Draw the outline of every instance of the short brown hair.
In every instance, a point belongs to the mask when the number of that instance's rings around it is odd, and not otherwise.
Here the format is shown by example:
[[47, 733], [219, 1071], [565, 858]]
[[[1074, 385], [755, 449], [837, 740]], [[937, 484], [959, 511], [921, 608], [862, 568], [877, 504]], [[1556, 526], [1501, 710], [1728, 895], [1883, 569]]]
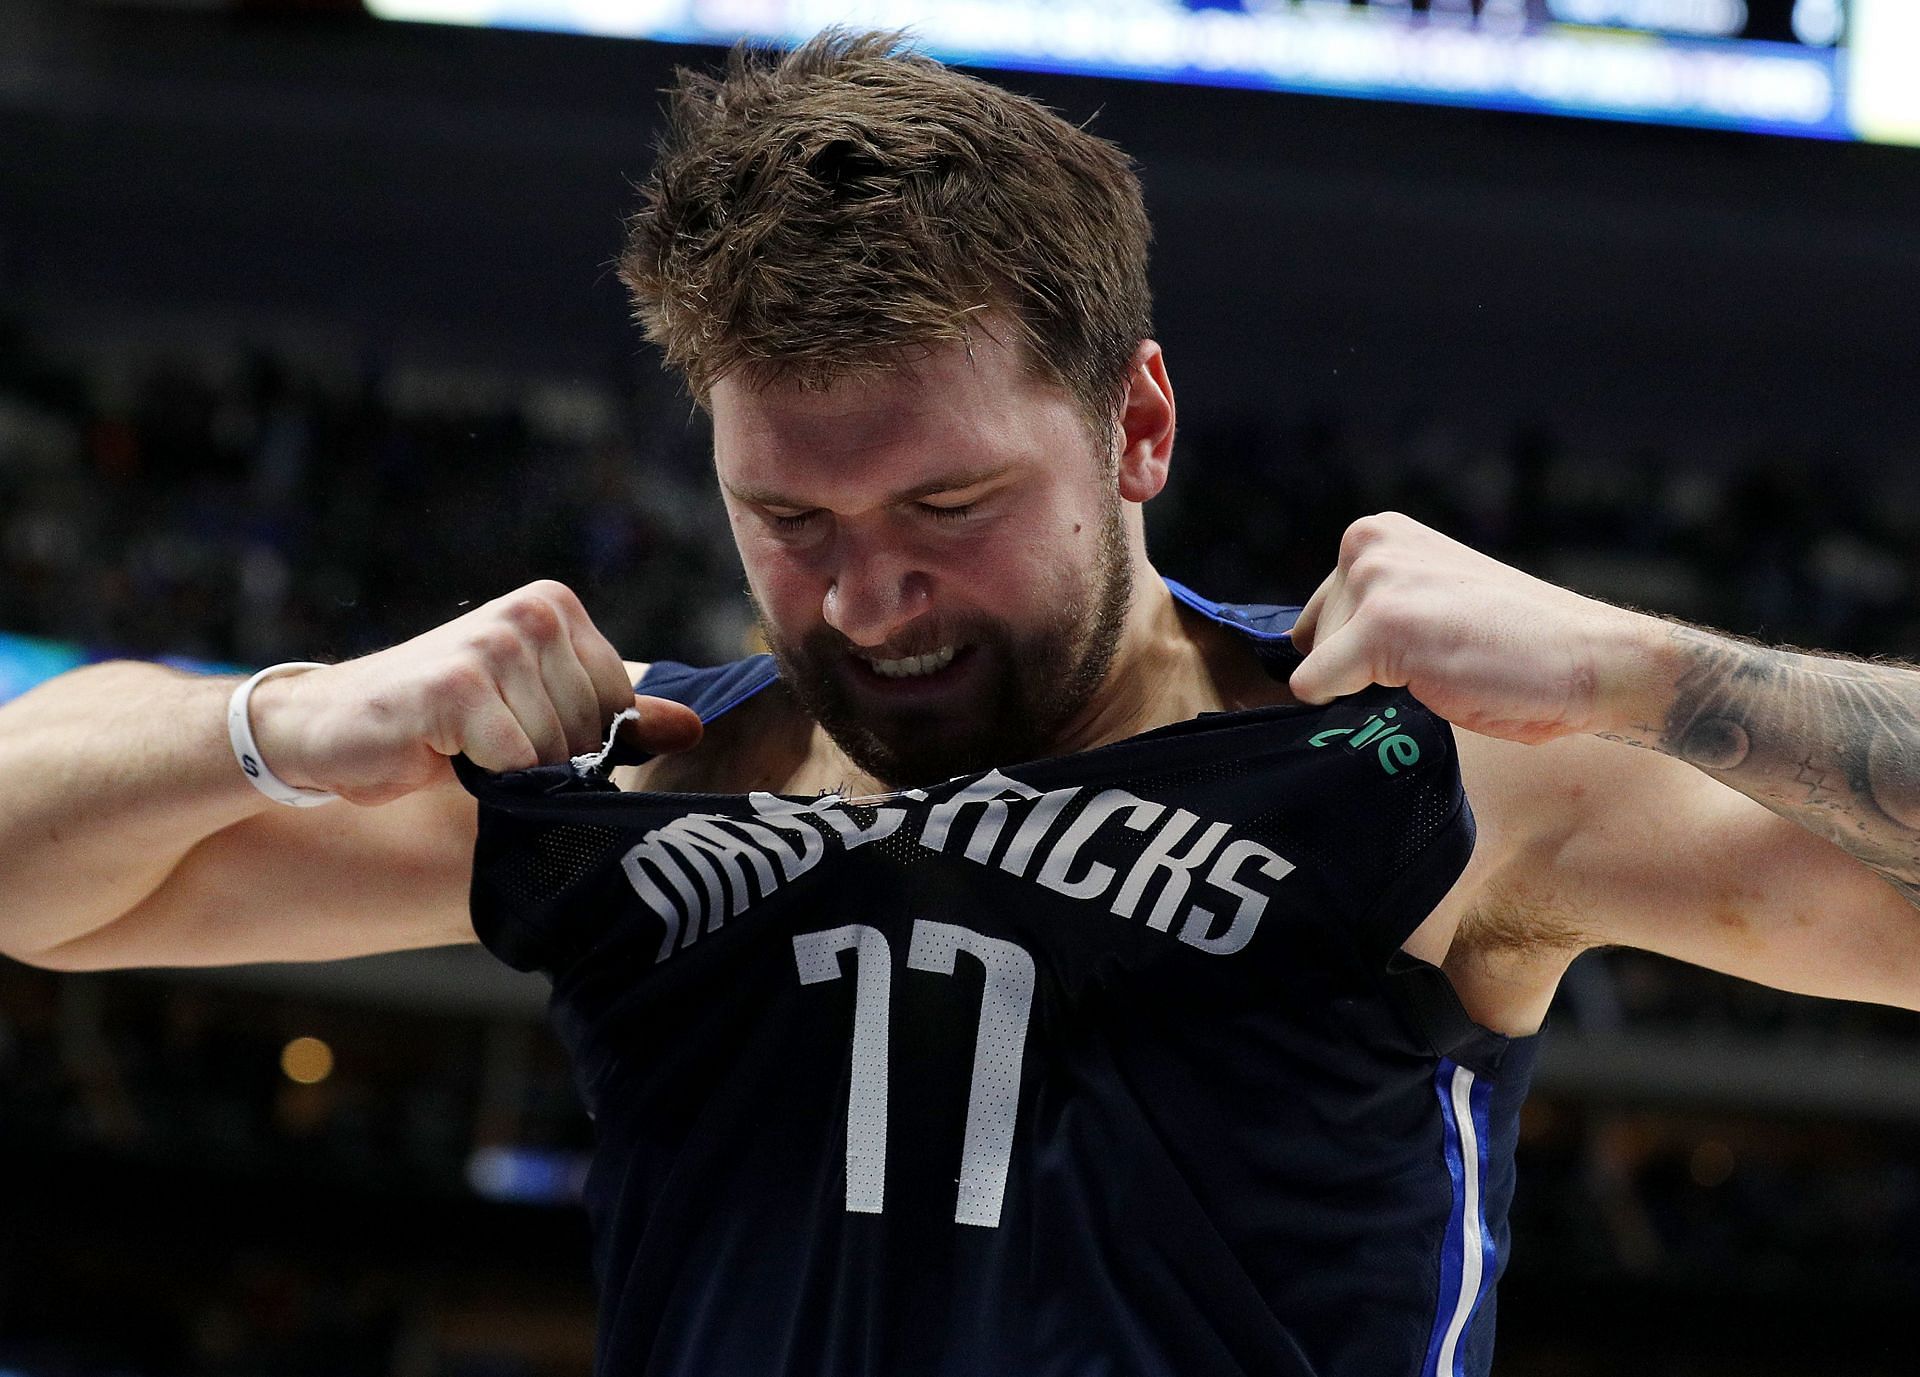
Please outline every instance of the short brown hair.
[[714, 381], [737, 369], [820, 388], [849, 373], [892, 366], [917, 349], [968, 340], [968, 319], [982, 310], [1002, 310], [1014, 323], [1030, 369], [1068, 389], [1103, 436], [1114, 421], [1135, 349], [1152, 331], [1146, 257], [1151, 236], [1138, 179], [1126, 154], [1027, 98], [956, 72], [912, 50], [898, 33], [853, 33], [836, 28], [781, 57], [736, 47], [720, 75], [678, 69], [656, 164], [645, 182], [616, 266], [644, 330], [704, 406]]

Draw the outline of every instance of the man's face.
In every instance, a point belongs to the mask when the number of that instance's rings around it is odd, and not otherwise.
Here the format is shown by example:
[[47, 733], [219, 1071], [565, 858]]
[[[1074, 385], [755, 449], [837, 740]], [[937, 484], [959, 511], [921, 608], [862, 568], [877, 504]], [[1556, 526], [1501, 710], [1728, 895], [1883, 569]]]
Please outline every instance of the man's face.
[[855, 764], [890, 785], [913, 786], [1040, 756], [1103, 681], [1121, 639], [1132, 573], [1117, 487], [1069, 393], [1024, 374], [1015, 349], [977, 331], [972, 348], [945, 346], [905, 370], [848, 379], [823, 391], [723, 378], [712, 391], [717, 472], [761, 625], [788, 689]]

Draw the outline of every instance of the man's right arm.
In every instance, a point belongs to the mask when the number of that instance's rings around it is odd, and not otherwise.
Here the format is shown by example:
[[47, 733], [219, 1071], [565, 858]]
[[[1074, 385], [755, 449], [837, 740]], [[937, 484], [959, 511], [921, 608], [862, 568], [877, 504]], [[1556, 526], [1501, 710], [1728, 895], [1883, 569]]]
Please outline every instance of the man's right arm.
[[[267, 800], [240, 772], [227, 738], [224, 713], [235, 682], [126, 661], [90, 666], [45, 682], [0, 711], [0, 953], [58, 970], [326, 959], [473, 940], [466, 902], [476, 807], [454, 780], [447, 757], [462, 752], [489, 769], [522, 768], [596, 747], [613, 712], [636, 704], [630, 671], [562, 584], [531, 584], [409, 642], [360, 660], [265, 680], [255, 688], [251, 715], [261, 755], [286, 783], [340, 792], [346, 802], [293, 810]], [[685, 707], [644, 698], [637, 740], [649, 751], [681, 749], [699, 738], [698, 720]]]
[[0, 711], [0, 952], [55, 969], [222, 964], [266, 960], [311, 960], [474, 940], [466, 915], [466, 876], [475, 822], [473, 801], [456, 786], [423, 789], [378, 807], [285, 808], [259, 794], [237, 767], [224, 723], [233, 682], [128, 661], [79, 669], [39, 686]]

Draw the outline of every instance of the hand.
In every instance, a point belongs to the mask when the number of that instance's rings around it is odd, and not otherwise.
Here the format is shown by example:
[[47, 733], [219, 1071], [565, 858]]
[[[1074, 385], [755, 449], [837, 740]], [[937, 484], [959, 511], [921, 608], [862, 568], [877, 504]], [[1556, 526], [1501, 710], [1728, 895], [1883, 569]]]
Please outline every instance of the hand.
[[1293, 643], [1306, 657], [1289, 679], [1293, 693], [1304, 702], [1324, 703], [1374, 684], [1407, 687], [1422, 703], [1455, 725], [1485, 735], [1532, 745], [1574, 733], [1615, 730], [1656, 702], [1653, 646], [1664, 625], [1658, 619], [1589, 599], [1510, 568], [1402, 514], [1388, 512], [1362, 518], [1345, 531], [1336, 568], [1310, 597], [1294, 628]]
[[333, 791], [351, 802], [373, 806], [452, 779], [448, 758], [461, 752], [489, 771], [528, 768], [598, 749], [615, 714], [636, 707], [641, 719], [622, 728], [635, 745], [654, 753], [690, 748], [701, 736], [700, 718], [682, 703], [636, 695], [621, 656], [594, 626], [570, 588], [544, 579], [518, 589], [405, 643], [356, 660], [264, 680], [250, 703], [255, 738], [270, 769], [290, 785]]

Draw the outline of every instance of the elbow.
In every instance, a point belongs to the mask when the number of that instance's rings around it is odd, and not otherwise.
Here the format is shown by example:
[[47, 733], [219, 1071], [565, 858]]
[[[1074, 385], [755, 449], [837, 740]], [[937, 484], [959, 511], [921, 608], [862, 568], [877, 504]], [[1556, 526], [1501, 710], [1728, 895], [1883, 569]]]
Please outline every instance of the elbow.
[[62, 960], [58, 948], [41, 951], [29, 951], [11, 947], [0, 947], [0, 957], [18, 964], [49, 970], [69, 970], [78, 968]]
[[107, 934], [116, 924], [109, 922], [98, 929], [43, 947], [26, 949], [16, 945], [0, 945], [0, 955], [17, 963], [46, 970], [66, 972], [81, 972], [123, 968], [133, 964], [121, 958], [115, 939]]
[[62, 953], [59, 947], [38, 951], [26, 951], [13, 948], [0, 948], [0, 955], [15, 963], [46, 970], [68, 971], [89, 969], [85, 965], [74, 961]]

